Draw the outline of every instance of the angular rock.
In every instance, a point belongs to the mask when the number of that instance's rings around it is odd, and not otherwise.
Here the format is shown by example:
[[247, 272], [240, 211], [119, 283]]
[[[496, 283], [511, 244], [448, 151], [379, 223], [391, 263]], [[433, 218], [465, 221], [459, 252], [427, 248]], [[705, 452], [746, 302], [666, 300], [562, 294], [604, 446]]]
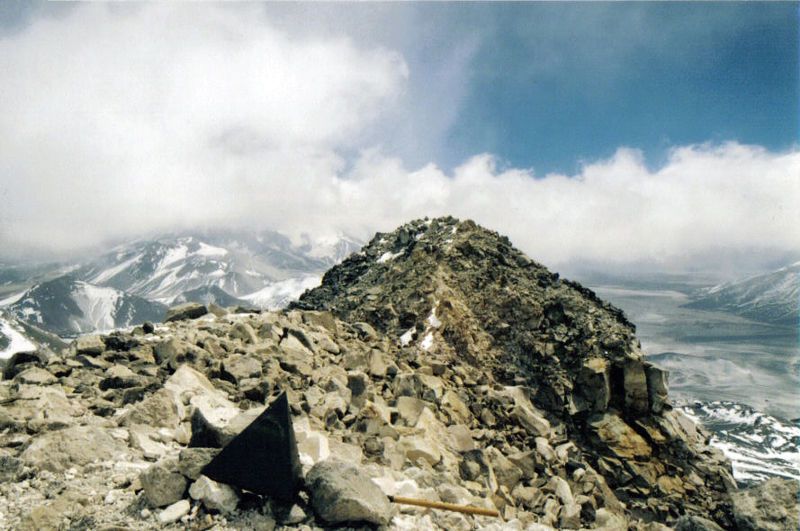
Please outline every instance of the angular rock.
[[294, 500], [300, 480], [301, 471], [297, 447], [294, 434], [287, 396], [283, 393], [257, 418], [229, 443], [222, 450], [203, 470], [203, 474], [214, 480], [287, 502]]
[[645, 364], [645, 368], [647, 381], [648, 397], [652, 412], [656, 413], [660, 413], [668, 403], [668, 380], [669, 372], [649, 364]]
[[188, 500], [180, 500], [171, 505], [159, 513], [158, 518], [159, 523], [163, 525], [167, 525], [178, 521], [189, 513], [191, 506]]
[[595, 415], [589, 419], [589, 424], [600, 443], [605, 446], [618, 457], [623, 458], [643, 457], [651, 455], [652, 450], [648, 443], [616, 414], [607, 412], [601, 415]]
[[674, 523], [674, 531], [724, 531], [721, 527], [712, 521], [702, 517], [694, 515], [683, 515]]
[[207, 314], [209, 309], [203, 304], [192, 302], [186, 303], [172, 307], [167, 310], [165, 315], [164, 322], [170, 322], [184, 320], [195, 319]]
[[200, 501], [207, 510], [216, 511], [227, 513], [235, 511], [239, 502], [239, 497], [235, 490], [228, 485], [223, 484], [216, 482], [205, 476], [201, 475], [189, 488], [189, 493], [192, 499]]
[[392, 507], [387, 497], [374, 482], [357, 467], [341, 461], [329, 459], [316, 464], [309, 472], [306, 478], [306, 484], [311, 496], [311, 502], [315, 512], [321, 519], [330, 524], [337, 524], [366, 522], [378, 525], [387, 525], [391, 516]]
[[72, 344], [76, 354], [83, 354], [91, 356], [96, 356], [102, 353], [106, 347], [101, 337], [96, 335], [79, 336]]
[[607, 409], [610, 399], [610, 393], [609, 370], [606, 360], [602, 358], [590, 358], [584, 362], [576, 378], [576, 388], [575, 399], [577, 411], [603, 412]]
[[106, 429], [91, 426], [74, 426], [60, 430], [48, 432], [36, 438], [22, 453], [20, 457], [23, 461], [42, 470], [48, 470], [54, 472], [61, 472], [73, 466], [82, 466], [97, 461], [115, 461], [126, 451], [127, 447], [124, 443], [112, 437]]
[[623, 367], [624, 395], [624, 401], [626, 409], [635, 414], [641, 415], [647, 413], [649, 409], [648, 400], [648, 392], [647, 379], [643, 363], [638, 360], [627, 360]]
[[56, 377], [46, 370], [39, 367], [31, 367], [21, 372], [14, 377], [14, 380], [22, 384], [31, 385], [47, 385], [55, 383], [58, 381]]
[[128, 426], [138, 424], [154, 427], [165, 427], [175, 429], [180, 423], [180, 418], [174, 394], [169, 390], [162, 388], [149, 396], [142, 401], [135, 404], [120, 418], [120, 425]]
[[191, 480], [195, 480], [200, 477], [202, 473], [202, 469], [212, 461], [214, 457], [219, 454], [220, 450], [216, 448], [184, 448], [179, 452], [177, 467], [179, 472]]
[[170, 505], [182, 499], [186, 491], [188, 483], [185, 477], [178, 472], [177, 464], [177, 460], [169, 460], [156, 463], [142, 473], [139, 477], [144, 493], [144, 496], [152, 507], [162, 507]]

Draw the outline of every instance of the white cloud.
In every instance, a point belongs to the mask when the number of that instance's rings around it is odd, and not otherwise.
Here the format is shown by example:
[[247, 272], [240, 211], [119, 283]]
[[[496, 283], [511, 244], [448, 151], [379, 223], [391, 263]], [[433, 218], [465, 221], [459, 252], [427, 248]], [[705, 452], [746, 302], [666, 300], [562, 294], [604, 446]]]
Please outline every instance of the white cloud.
[[325, 237], [338, 230], [366, 238], [375, 230], [388, 230], [412, 218], [448, 214], [470, 218], [506, 234], [529, 255], [550, 265], [580, 261], [677, 263], [712, 249], [768, 249], [791, 252], [800, 249], [800, 151], [775, 153], [737, 143], [676, 147], [661, 169], [648, 170], [637, 150], [622, 148], [608, 160], [587, 163], [577, 175], [535, 176], [530, 169], [501, 169], [490, 154], [470, 158], [448, 176], [433, 163], [414, 169], [374, 148], [380, 140], [368, 136], [380, 120], [398, 120], [413, 104], [404, 98], [409, 72], [403, 57], [387, 49], [361, 46], [343, 37], [293, 36], [268, 24], [258, 6], [143, 5], [121, 11], [94, 4], [79, 6], [60, 18], [41, 18], [24, 30], [0, 40], [0, 248], [69, 250], [111, 238], [164, 229], [201, 225], [269, 226], [298, 237], [303, 231]]

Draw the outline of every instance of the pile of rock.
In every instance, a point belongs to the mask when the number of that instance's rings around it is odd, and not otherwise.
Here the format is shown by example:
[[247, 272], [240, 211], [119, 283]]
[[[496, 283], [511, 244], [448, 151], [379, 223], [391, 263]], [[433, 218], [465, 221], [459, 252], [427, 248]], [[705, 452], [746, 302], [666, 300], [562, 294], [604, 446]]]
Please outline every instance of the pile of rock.
[[[626, 529], [714, 529], [712, 521], [728, 528], [763, 506], [731, 497], [730, 466], [692, 422], [668, 405], [665, 374], [643, 361], [630, 325], [621, 314], [578, 286], [563, 282], [512, 249], [503, 239], [470, 223], [444, 219], [411, 224], [381, 237], [327, 274], [321, 288], [306, 295], [297, 309], [282, 312], [230, 313], [218, 308], [175, 308], [168, 323], [79, 339], [59, 355], [19, 358], [0, 387], [0, 528], [54, 529], [183, 527], [225, 529], [311, 528], [330, 525], [383, 526], [399, 529]], [[304, 485], [293, 499], [258, 495], [202, 474], [209, 463], [284, 391], [288, 398]], [[497, 509], [502, 519], [391, 505], [386, 496], [400, 496]]]

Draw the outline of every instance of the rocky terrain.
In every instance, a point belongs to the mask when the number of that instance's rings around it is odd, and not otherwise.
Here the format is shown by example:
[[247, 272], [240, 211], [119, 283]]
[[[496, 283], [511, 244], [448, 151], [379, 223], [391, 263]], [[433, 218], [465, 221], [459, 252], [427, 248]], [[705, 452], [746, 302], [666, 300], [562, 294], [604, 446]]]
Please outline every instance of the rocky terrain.
[[[237, 312], [193, 303], [169, 310], [164, 325], [145, 325], [105, 335], [80, 337], [61, 352], [18, 353], [6, 364], [0, 390], [0, 529], [255, 529], [383, 526], [398, 529], [797, 529], [796, 483], [772, 480], [751, 491], [738, 491], [724, 455], [708, 445], [708, 435], [669, 403], [666, 373], [644, 361], [632, 326], [622, 313], [579, 285], [562, 280], [514, 249], [508, 240], [472, 223], [443, 218], [410, 223], [390, 234], [379, 234], [363, 249], [326, 273], [321, 286], [306, 293], [291, 309], [278, 312]], [[205, 466], [281, 394], [287, 396], [304, 479], [295, 498], [260, 496], [202, 475]], [[475, 516], [389, 503], [389, 495], [497, 509], [501, 517]]]

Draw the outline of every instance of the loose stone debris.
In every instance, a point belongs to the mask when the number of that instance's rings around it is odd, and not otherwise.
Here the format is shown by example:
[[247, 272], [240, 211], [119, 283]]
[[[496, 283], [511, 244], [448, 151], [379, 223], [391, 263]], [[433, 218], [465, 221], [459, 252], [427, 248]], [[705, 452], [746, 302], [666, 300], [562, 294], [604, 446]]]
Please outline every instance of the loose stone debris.
[[[286, 311], [257, 313], [193, 307], [171, 310], [169, 322], [79, 338], [65, 351], [16, 357], [0, 386], [0, 529], [320, 529], [325, 527], [411, 529], [640, 529], [797, 529], [796, 483], [778, 480], [754, 490], [738, 491], [725, 456], [707, 444], [710, 436], [669, 404], [666, 373], [646, 361], [625, 315], [579, 285], [562, 279], [515, 250], [507, 239], [467, 221], [443, 218], [411, 222], [390, 234], [378, 234], [366, 247], [326, 273], [322, 283]], [[284, 416], [293, 428], [275, 440], [295, 439], [298, 455], [274, 457], [250, 445], [275, 416]], [[389, 504], [388, 495], [480, 507], [500, 511], [501, 519]], [[252, 478], [270, 466], [288, 479], [286, 496], [264, 488]]]

